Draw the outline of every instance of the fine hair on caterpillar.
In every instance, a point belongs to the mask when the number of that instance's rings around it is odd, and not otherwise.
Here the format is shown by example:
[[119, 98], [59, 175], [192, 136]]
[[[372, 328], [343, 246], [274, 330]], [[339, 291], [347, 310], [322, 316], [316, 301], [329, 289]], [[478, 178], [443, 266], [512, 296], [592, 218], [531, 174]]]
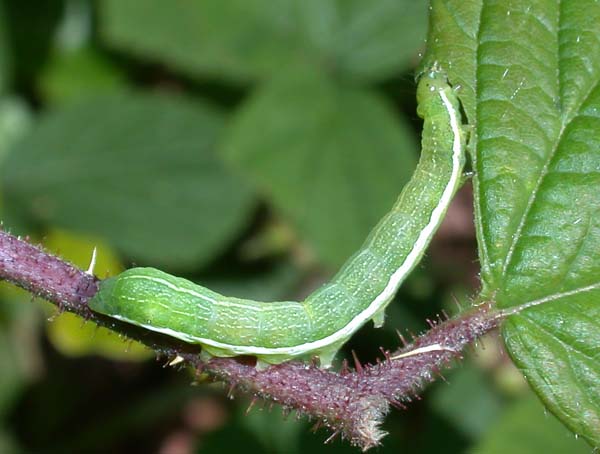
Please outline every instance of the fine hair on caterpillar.
[[[417, 89], [418, 113], [423, 119], [422, 150], [418, 165], [393, 206], [374, 228], [362, 246], [345, 264], [332, 280], [318, 289], [301, 302], [291, 301], [263, 302], [224, 296], [194, 283], [153, 268], [133, 268], [101, 282], [98, 293], [88, 303], [92, 310], [126, 322], [194, 344], [199, 344], [204, 352], [217, 357], [256, 355], [259, 364], [276, 364], [295, 358], [305, 359], [318, 356], [322, 367], [329, 366], [338, 349], [362, 326], [371, 319], [377, 327], [383, 325], [385, 308], [393, 298], [401, 284], [418, 263], [444, 217], [450, 203], [461, 182], [465, 156], [466, 135], [461, 121], [460, 102], [442, 70], [436, 66], [420, 76]], [[422, 347], [421, 352], [447, 349], [437, 346]]]

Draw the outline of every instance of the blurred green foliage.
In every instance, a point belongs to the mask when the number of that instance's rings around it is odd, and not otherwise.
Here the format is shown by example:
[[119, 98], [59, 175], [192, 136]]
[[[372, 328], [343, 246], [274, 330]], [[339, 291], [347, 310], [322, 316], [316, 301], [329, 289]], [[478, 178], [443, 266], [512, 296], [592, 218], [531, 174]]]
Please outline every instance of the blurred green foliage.
[[[426, 0], [234, 0], [187, 0], [176, 2], [153, 0], [0, 0], [0, 165], [1, 219], [11, 232], [32, 237], [81, 266], [98, 244], [101, 262], [95, 272], [102, 277], [132, 263], [169, 269], [229, 294], [268, 300], [299, 297], [323, 281], [352, 253], [395, 198], [416, 164], [419, 125], [414, 112], [413, 72], [425, 43], [427, 4]], [[28, 304], [29, 297], [3, 285], [0, 296], [0, 452], [247, 452], [356, 452], [340, 441], [324, 446], [325, 433], [309, 434], [306, 422], [284, 421], [278, 410], [256, 409], [245, 416], [244, 398], [229, 404], [218, 386], [188, 386], [194, 378], [186, 372], [160, 368], [124, 342], [79, 326], [77, 320], [51, 322], [47, 330], [41, 303]], [[536, 427], [536, 435], [555, 430], [537, 409], [528, 420], [507, 405], [513, 398], [495, 386], [488, 376], [510, 366], [496, 363], [492, 372], [470, 363], [449, 377], [457, 386], [437, 385], [428, 393], [429, 404], [418, 403], [407, 413], [394, 412], [384, 427], [391, 433], [380, 452], [463, 452], [481, 444], [491, 453], [513, 445], [501, 435], [513, 421]], [[389, 311], [385, 329], [375, 332], [368, 326], [347, 346], [372, 361], [379, 345], [396, 346], [395, 329], [424, 330], [423, 318], [442, 309], [451, 288], [471, 292], [468, 281], [476, 253], [474, 239], [447, 235], [438, 241], [458, 247], [451, 282], [441, 280], [445, 270], [425, 265], [412, 276]], [[435, 262], [440, 253], [434, 246], [428, 261]], [[577, 446], [574, 437], [559, 446]]]

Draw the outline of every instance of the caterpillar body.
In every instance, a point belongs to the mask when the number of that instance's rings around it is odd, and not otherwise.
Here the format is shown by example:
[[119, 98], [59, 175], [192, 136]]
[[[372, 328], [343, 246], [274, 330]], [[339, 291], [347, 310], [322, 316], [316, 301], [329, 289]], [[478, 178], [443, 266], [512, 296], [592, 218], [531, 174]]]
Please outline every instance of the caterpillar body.
[[435, 68], [420, 78], [417, 90], [418, 113], [424, 120], [421, 157], [413, 175], [402, 191], [396, 203], [372, 231], [359, 251], [352, 256], [332, 280], [301, 301], [260, 302], [224, 296], [189, 281], [152, 268], [134, 268], [101, 282], [98, 293], [88, 303], [92, 310], [187, 342], [201, 345], [204, 352], [219, 357], [254, 355], [260, 363], [276, 364], [295, 358], [319, 357], [322, 366], [328, 366], [339, 348], [363, 325], [371, 319], [377, 327], [382, 325], [385, 309], [406, 277], [420, 260], [434, 233], [441, 222], [452, 198], [460, 184], [465, 157], [465, 135], [462, 125], [458, 98], [441, 71]]

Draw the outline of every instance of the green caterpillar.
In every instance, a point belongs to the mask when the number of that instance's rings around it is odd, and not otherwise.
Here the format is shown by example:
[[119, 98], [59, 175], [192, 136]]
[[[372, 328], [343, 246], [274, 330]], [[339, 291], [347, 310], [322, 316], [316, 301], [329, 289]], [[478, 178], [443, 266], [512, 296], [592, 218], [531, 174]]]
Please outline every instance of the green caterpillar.
[[417, 88], [418, 113], [424, 120], [421, 157], [413, 176], [402, 191], [396, 203], [369, 235], [362, 248], [352, 256], [332, 280], [300, 302], [288, 301], [266, 303], [224, 296], [189, 281], [152, 268], [134, 268], [101, 282], [99, 291], [88, 305], [96, 312], [195, 344], [200, 344], [204, 352], [219, 357], [242, 355], [255, 355], [260, 363], [276, 364], [295, 358], [319, 357], [322, 366], [328, 366], [339, 348], [363, 325], [371, 319], [377, 327], [383, 325], [384, 311], [403, 281], [420, 260], [434, 233], [441, 222], [452, 198], [460, 184], [465, 157], [465, 136], [462, 125], [458, 98], [439, 69], [435, 68], [421, 77]]

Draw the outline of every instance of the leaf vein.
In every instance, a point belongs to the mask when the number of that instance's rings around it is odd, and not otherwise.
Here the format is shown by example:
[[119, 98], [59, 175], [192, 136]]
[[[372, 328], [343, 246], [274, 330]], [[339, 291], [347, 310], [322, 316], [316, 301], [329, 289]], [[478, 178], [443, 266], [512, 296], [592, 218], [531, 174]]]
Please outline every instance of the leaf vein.
[[[548, 155], [546, 162], [542, 168], [539, 176], [528, 200], [528, 202], [522, 214], [516, 231], [512, 236], [512, 240], [505, 259], [502, 269], [502, 277], [505, 277], [508, 267], [512, 260], [517, 244], [521, 238], [522, 232], [525, 226], [527, 219], [535, 201], [543, 181], [549, 172], [550, 165], [558, 149], [568, 123], [565, 121], [562, 122], [554, 145]], [[588, 92], [585, 97], [582, 98], [576, 111], [580, 109], [588, 99], [594, 90], [595, 84]]]

